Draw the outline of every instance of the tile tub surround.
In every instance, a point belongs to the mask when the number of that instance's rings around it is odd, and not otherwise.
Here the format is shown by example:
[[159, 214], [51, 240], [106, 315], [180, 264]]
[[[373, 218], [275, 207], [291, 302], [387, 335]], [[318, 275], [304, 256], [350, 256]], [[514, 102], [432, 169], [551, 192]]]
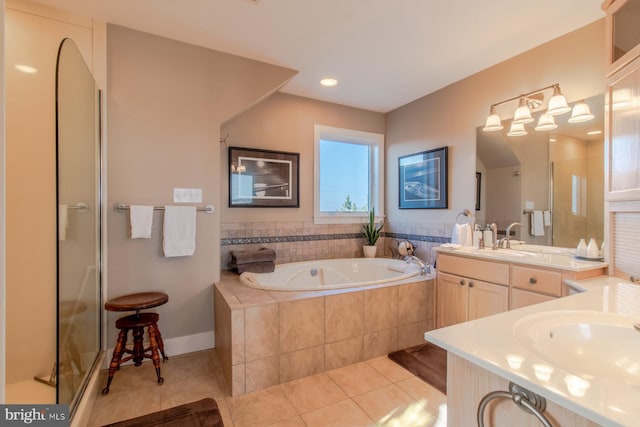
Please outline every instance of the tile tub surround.
[[400, 284], [385, 284], [359, 288], [324, 291], [291, 292], [258, 290], [241, 285], [236, 274], [223, 270], [220, 281], [214, 288], [215, 324], [216, 348], [231, 395], [236, 396], [385, 355], [393, 351], [422, 343], [424, 332], [434, 329], [434, 279]]

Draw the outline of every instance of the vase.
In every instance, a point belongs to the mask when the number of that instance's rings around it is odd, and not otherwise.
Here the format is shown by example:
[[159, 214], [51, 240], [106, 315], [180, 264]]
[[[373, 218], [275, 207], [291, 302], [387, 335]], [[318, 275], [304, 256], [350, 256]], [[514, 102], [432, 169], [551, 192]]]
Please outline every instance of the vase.
[[363, 249], [364, 257], [367, 258], [375, 258], [377, 246], [375, 245], [363, 245]]

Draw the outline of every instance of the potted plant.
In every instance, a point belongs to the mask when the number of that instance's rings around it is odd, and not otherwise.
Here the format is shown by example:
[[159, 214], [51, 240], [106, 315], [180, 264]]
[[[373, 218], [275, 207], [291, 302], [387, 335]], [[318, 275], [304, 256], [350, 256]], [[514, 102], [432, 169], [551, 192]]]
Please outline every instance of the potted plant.
[[385, 221], [382, 221], [378, 224], [375, 223], [375, 211], [371, 210], [369, 213], [369, 219], [368, 223], [362, 224], [361, 234], [365, 239], [366, 243], [363, 247], [364, 257], [371, 258], [375, 257], [376, 251], [376, 243], [379, 237]]

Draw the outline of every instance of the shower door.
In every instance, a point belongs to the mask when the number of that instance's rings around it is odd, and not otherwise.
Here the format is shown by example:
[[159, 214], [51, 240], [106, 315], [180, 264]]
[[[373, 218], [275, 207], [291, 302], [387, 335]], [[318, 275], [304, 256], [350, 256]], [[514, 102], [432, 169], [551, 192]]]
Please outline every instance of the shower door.
[[56, 81], [57, 156], [58, 272], [58, 327], [57, 402], [70, 404], [72, 412], [83, 391], [101, 349], [101, 309], [101, 263], [100, 144], [100, 128], [99, 93], [91, 73], [74, 42], [65, 38], [59, 47]]

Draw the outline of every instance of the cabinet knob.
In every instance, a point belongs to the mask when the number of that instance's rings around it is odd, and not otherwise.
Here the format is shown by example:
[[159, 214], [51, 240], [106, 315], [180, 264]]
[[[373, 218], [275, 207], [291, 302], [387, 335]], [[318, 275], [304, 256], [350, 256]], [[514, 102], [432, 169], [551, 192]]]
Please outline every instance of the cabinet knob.
[[529, 280], [529, 284], [534, 285], [537, 283], [537, 279], [535, 277], [531, 277]]
[[459, 284], [461, 285], [459, 286], [463, 286], [465, 285], [465, 281], [464, 279], [460, 279]]
[[632, 275], [631, 277], [630, 275], [630, 281], [634, 283], [640, 282], [640, 277], [636, 275]]
[[471, 288], [474, 287], [474, 284], [471, 280], [469, 283], [469, 287]]

